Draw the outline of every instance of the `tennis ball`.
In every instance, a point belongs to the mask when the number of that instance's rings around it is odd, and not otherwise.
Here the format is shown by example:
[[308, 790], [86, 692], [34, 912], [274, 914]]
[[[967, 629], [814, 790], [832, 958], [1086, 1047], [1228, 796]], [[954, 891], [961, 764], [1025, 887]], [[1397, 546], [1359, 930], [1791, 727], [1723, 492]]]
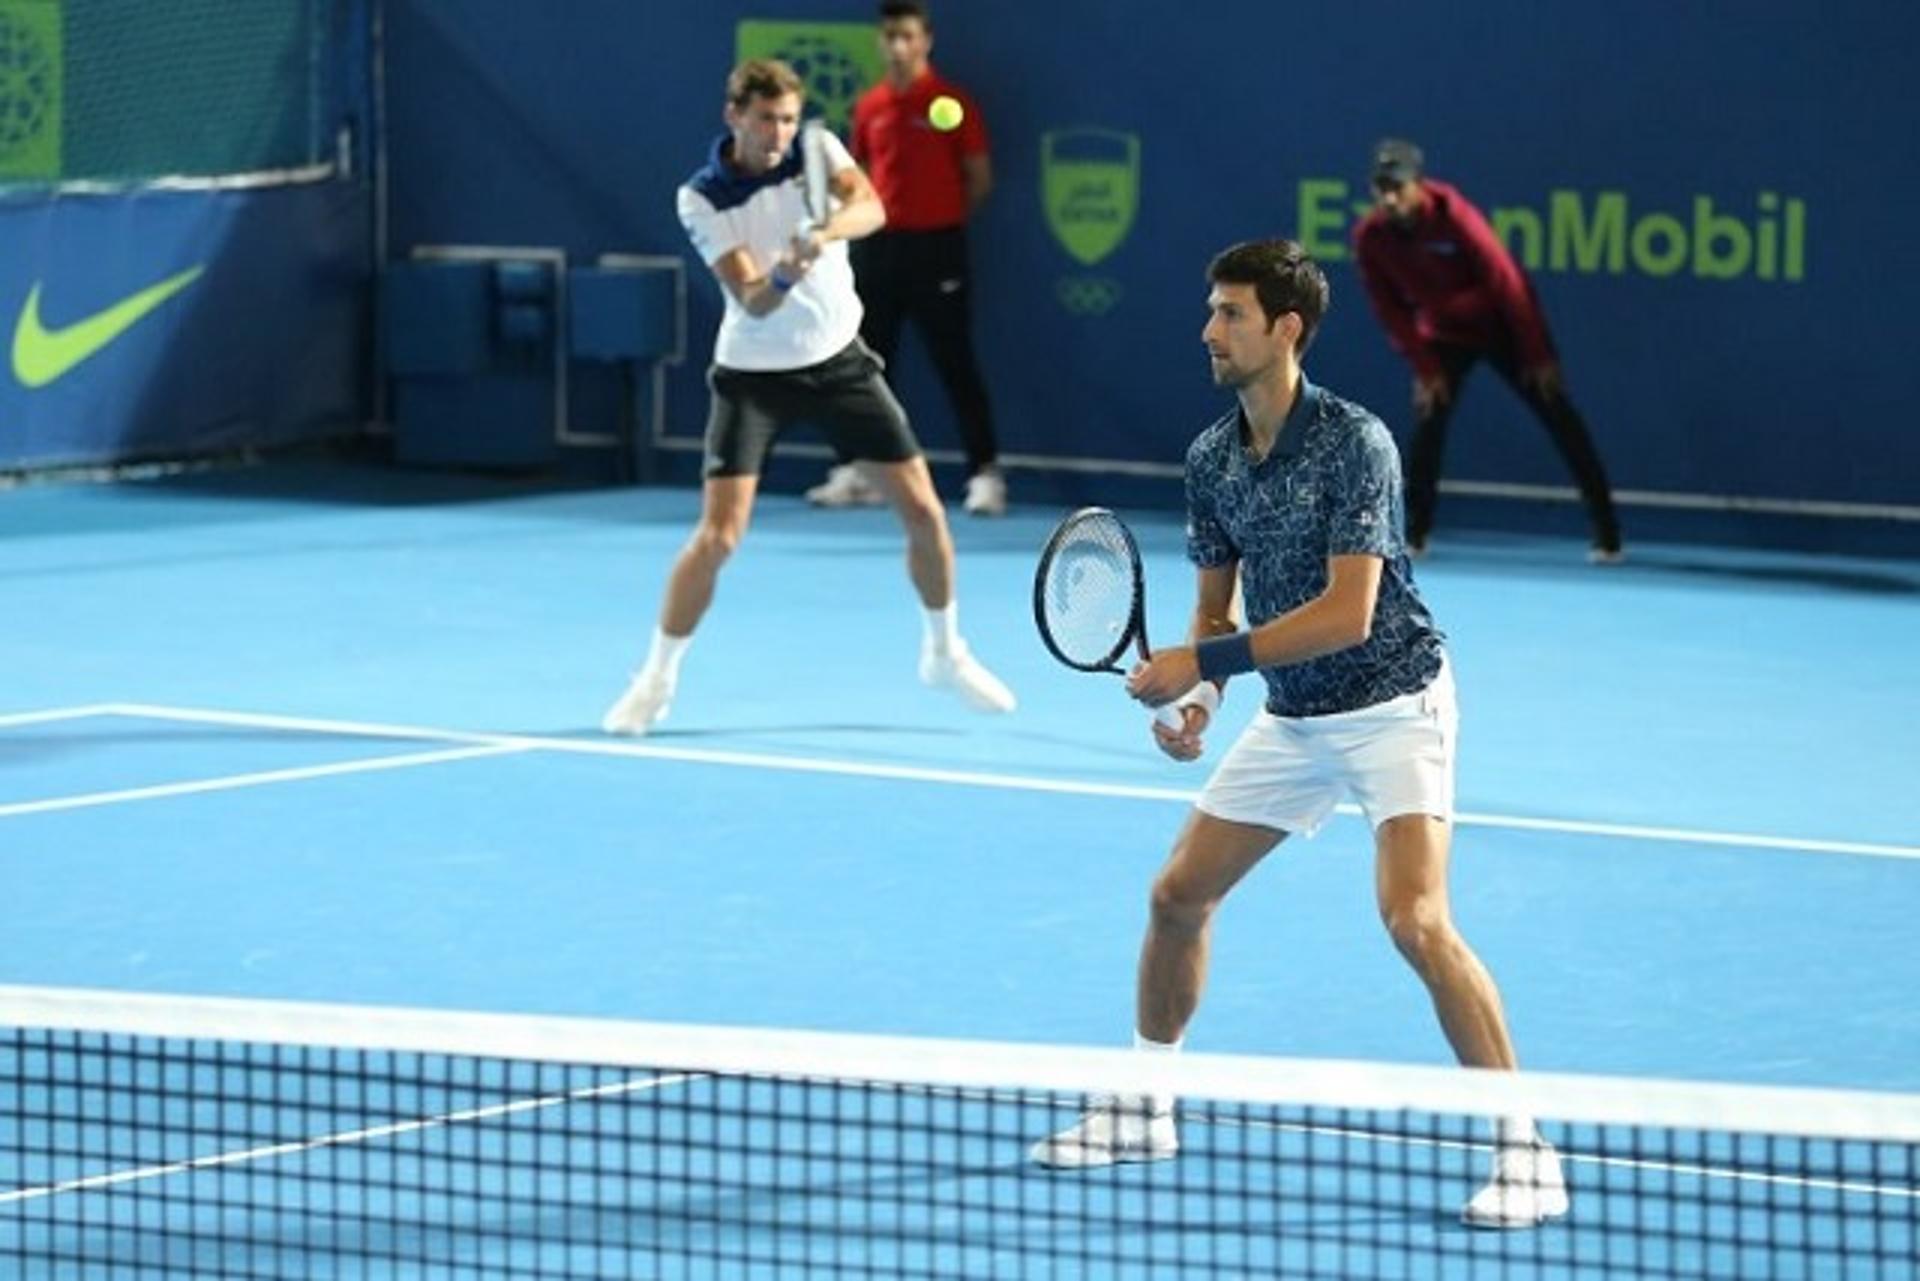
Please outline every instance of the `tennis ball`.
[[958, 127], [964, 119], [964, 107], [955, 97], [942, 95], [932, 101], [928, 110], [928, 119], [935, 129], [942, 131], [950, 131]]

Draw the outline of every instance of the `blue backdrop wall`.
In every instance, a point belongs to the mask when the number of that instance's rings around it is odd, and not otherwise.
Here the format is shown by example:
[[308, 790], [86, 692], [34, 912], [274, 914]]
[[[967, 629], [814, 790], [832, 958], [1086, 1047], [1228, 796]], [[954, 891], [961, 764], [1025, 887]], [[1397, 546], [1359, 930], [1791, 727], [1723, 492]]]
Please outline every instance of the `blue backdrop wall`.
[[[1177, 464], [1187, 439], [1221, 408], [1199, 348], [1208, 255], [1232, 240], [1277, 233], [1301, 236], [1328, 262], [1336, 302], [1308, 368], [1405, 430], [1408, 375], [1377, 330], [1344, 251], [1372, 140], [1387, 133], [1419, 139], [1435, 174], [1456, 182], [1488, 211], [1535, 274], [1570, 380], [1635, 519], [1671, 506], [1793, 508], [1838, 528], [1920, 518], [1920, 442], [1905, 421], [1920, 388], [1904, 294], [1916, 257], [1907, 224], [1920, 181], [1920, 100], [1902, 88], [1920, 24], [1913, 5], [1623, 1], [1601, 6], [1482, 0], [1470, 6], [1244, 4], [1158, 8], [1142, 20], [1095, 0], [949, 2], [936, 8], [936, 63], [982, 100], [1000, 185], [975, 225], [980, 339], [1007, 452], [1027, 459], [1117, 463], [1151, 477]], [[876, 67], [867, 3], [684, 6], [619, 0], [388, 0], [386, 43], [393, 255], [430, 242], [551, 245], [584, 257], [612, 249], [685, 254], [691, 271], [691, 357], [670, 382], [669, 434], [697, 437], [719, 292], [689, 251], [673, 213], [673, 193], [718, 130], [723, 75], [742, 51], [783, 51], [804, 65], [831, 120]], [[1494, 489], [1567, 483], [1549, 444], [1490, 375], [1469, 384], [1447, 474]], [[900, 370], [909, 407], [931, 446], [953, 445], [948, 410], [911, 346]], [[1579, 530], [1575, 508], [1546, 506], [1540, 518]]]
[[366, 415], [366, 293], [370, 272], [369, 189], [351, 181], [330, 181], [255, 191], [149, 191], [128, 195], [16, 197], [0, 200], [0, 298], [15, 300], [8, 369], [0, 381], [0, 469], [56, 467], [269, 446], [360, 431]]
[[0, 115], [14, 123], [0, 139], [0, 437], [0, 471], [104, 463], [272, 445], [361, 432], [370, 409], [369, 296], [374, 274], [371, 0], [313, 0], [132, 14], [105, 4], [27, 5], [0, 0], [0, 33], [14, 62], [53, 68], [65, 69], [49, 80], [0, 68]]

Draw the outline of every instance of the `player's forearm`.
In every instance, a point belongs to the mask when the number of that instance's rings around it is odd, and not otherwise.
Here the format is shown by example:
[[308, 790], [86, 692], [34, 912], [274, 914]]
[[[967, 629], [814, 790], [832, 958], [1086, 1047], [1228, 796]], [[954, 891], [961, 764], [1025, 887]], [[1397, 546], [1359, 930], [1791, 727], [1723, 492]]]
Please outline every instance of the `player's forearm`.
[[1353, 599], [1326, 593], [1251, 630], [1250, 637], [1254, 662], [1257, 667], [1276, 667], [1300, 663], [1363, 644], [1371, 634], [1372, 611]]
[[783, 303], [797, 280], [788, 273], [791, 269], [777, 262], [767, 275], [748, 283], [740, 293], [740, 302], [750, 317], [763, 318], [778, 309]]
[[1230, 605], [1217, 608], [1205, 602], [1196, 606], [1191, 622], [1188, 637], [1189, 644], [1214, 636], [1228, 634], [1238, 629], [1232, 618]]
[[878, 197], [865, 197], [848, 203], [835, 211], [821, 230], [822, 240], [859, 240], [885, 226], [886, 218], [884, 207]]
[[[1191, 647], [1210, 638], [1234, 634], [1239, 629], [1232, 616], [1231, 599], [1226, 604], [1217, 607], [1205, 602], [1197, 604], [1190, 626], [1187, 642]], [[1216, 689], [1224, 694], [1228, 678], [1223, 676], [1212, 681]]]

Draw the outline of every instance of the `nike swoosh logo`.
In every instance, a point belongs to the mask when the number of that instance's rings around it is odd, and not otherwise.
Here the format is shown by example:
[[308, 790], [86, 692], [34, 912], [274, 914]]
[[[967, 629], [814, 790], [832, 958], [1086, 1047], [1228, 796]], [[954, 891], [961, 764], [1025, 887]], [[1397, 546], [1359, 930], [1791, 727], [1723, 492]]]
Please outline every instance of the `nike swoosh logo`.
[[49, 330], [41, 322], [39, 303], [43, 285], [36, 283], [29, 293], [15, 327], [12, 348], [13, 372], [21, 384], [35, 389], [53, 382], [115, 341], [133, 325], [195, 281], [205, 269], [199, 265], [157, 283], [75, 323]]

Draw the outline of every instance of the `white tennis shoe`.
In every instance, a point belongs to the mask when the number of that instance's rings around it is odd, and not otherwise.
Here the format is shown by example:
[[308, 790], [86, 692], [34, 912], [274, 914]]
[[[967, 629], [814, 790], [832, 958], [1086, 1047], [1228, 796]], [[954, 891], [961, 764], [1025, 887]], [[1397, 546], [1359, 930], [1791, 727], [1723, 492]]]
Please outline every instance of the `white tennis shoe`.
[[974, 474], [968, 481], [963, 505], [966, 512], [976, 516], [1002, 516], [1006, 514], [1008, 504], [1006, 480], [997, 468], [988, 467]]
[[605, 713], [601, 723], [603, 731], [610, 734], [644, 735], [651, 727], [665, 719], [670, 709], [675, 688], [674, 683], [643, 669], [635, 674], [626, 689]]
[[1543, 1141], [1537, 1140], [1529, 1144], [1504, 1144], [1495, 1151], [1490, 1181], [1475, 1194], [1462, 1211], [1463, 1222], [1472, 1227], [1503, 1229], [1526, 1229], [1565, 1215], [1571, 1206], [1559, 1158], [1553, 1148]]
[[920, 681], [931, 687], [952, 689], [971, 709], [990, 713], [1008, 713], [1015, 709], [1018, 701], [1012, 691], [977, 660], [963, 641], [942, 652], [931, 645], [923, 646], [919, 669]]
[[1179, 1153], [1179, 1141], [1172, 1111], [1152, 1109], [1145, 1099], [1136, 1097], [1130, 1099], [1098, 1098], [1075, 1125], [1033, 1144], [1028, 1155], [1035, 1164], [1057, 1169], [1100, 1168], [1123, 1162], [1146, 1162], [1170, 1159]]
[[856, 464], [841, 464], [832, 468], [823, 482], [805, 491], [805, 498], [812, 505], [830, 508], [841, 508], [884, 505], [884, 495], [865, 475]]

